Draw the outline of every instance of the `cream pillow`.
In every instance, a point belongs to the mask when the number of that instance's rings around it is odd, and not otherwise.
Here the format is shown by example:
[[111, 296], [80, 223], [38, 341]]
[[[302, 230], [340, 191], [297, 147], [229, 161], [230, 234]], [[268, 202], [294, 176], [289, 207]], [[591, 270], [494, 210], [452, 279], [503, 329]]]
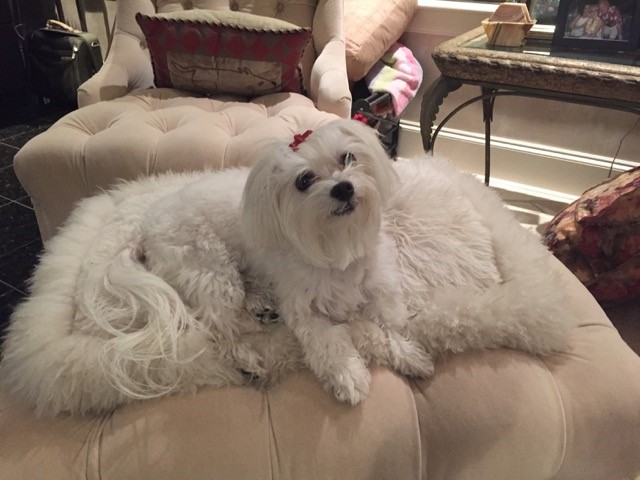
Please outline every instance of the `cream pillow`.
[[405, 30], [412, 18], [417, 8], [417, 0], [345, 0], [345, 7], [344, 24], [347, 64], [348, 79], [354, 81], [360, 80], [398, 39]]

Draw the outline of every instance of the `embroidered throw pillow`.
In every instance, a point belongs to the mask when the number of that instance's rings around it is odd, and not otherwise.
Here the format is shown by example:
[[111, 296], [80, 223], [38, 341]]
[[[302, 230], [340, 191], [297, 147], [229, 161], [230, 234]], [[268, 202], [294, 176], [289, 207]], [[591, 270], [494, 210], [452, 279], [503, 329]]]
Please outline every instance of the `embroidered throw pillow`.
[[636, 167], [612, 179], [604, 181], [588, 190], [577, 200], [557, 215], [547, 226], [543, 240], [547, 246], [585, 285], [596, 299], [604, 304], [620, 303], [640, 298], [640, 167]]
[[136, 19], [146, 37], [152, 61], [156, 86], [176, 88], [206, 94], [235, 94], [249, 97], [284, 91], [302, 93], [303, 89], [299, 64], [305, 47], [311, 36], [311, 30], [277, 19], [233, 11], [189, 10], [148, 16], [138, 13]]

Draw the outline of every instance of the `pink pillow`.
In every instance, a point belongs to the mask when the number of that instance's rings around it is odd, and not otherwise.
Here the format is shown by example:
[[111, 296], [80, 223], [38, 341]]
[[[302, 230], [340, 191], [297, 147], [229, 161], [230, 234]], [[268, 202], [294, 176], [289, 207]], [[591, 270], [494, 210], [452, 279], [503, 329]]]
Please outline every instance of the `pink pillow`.
[[277, 92], [303, 92], [301, 71], [299, 65], [304, 50], [311, 36], [311, 31], [277, 19], [232, 11], [188, 10], [166, 14], [144, 15], [138, 12], [136, 19], [146, 38], [152, 60], [156, 87], [176, 88], [206, 94], [234, 94], [246, 96], [254, 96]]

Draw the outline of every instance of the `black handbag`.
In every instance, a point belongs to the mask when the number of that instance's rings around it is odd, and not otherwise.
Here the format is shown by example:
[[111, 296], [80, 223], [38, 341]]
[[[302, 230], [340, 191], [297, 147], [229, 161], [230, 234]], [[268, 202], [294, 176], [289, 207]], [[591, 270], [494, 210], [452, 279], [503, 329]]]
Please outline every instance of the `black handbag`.
[[78, 31], [63, 23], [55, 20], [49, 20], [46, 27], [35, 30], [28, 33], [25, 46], [28, 80], [31, 91], [37, 95], [58, 102], [75, 104], [79, 86], [96, 73], [103, 65], [99, 42], [96, 36], [90, 33]]

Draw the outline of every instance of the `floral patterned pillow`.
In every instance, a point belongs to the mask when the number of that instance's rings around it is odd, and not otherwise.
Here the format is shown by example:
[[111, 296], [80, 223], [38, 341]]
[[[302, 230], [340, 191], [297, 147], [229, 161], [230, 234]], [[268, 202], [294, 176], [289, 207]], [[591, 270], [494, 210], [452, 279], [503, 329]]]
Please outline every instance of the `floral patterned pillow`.
[[597, 300], [605, 304], [616, 303], [640, 298], [640, 166], [586, 191], [579, 199], [557, 215], [546, 228], [543, 241], [548, 247], [587, 287]]
[[311, 36], [311, 30], [277, 19], [232, 11], [196, 10], [150, 15], [137, 14], [136, 19], [146, 37], [152, 61], [156, 86], [176, 88], [206, 94], [235, 94], [249, 97], [283, 91], [302, 93], [302, 80], [299, 65], [304, 50]]

